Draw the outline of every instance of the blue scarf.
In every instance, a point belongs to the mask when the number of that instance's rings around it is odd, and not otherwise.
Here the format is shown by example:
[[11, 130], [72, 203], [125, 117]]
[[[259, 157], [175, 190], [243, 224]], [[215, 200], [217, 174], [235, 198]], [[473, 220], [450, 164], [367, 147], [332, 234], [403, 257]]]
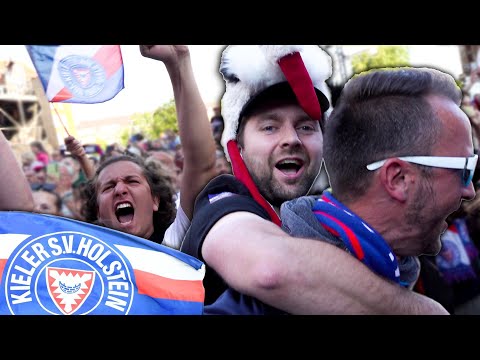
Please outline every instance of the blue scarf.
[[354, 214], [346, 207], [333, 197], [331, 193], [324, 191], [322, 196], [316, 202], [312, 209], [314, 214], [324, 229], [342, 240], [352, 255], [362, 262], [372, 270], [382, 276], [404, 286], [408, 284], [401, 284], [400, 279], [400, 272], [396, 257], [381, 235], [369, 226], [360, 218]]

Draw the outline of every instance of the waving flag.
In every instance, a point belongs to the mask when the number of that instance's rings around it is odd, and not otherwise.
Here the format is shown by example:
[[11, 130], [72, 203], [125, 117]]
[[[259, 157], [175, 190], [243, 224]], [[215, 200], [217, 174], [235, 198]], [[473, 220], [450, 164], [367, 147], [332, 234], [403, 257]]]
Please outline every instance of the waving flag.
[[126, 233], [62, 217], [24, 212], [8, 212], [2, 211], [0, 217], [0, 314], [37, 315], [149, 315], [199, 315], [203, 313], [205, 265], [199, 260], [181, 252]]
[[57, 45], [53, 46], [39, 45], [26, 45], [27, 50], [38, 74], [48, 99], [51, 102], [86, 103], [100, 103], [111, 99], [124, 88], [124, 71], [120, 45]]

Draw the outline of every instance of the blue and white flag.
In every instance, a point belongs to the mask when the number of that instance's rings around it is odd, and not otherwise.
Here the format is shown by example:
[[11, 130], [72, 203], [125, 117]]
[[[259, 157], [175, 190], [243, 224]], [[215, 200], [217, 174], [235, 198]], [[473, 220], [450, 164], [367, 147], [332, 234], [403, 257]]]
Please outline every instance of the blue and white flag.
[[124, 69], [120, 45], [26, 45], [28, 53], [39, 76], [49, 102], [84, 103], [100, 103], [111, 99], [124, 88]]
[[0, 314], [13, 315], [126, 315], [199, 315], [203, 313], [205, 265], [199, 260], [184, 253], [133, 235], [75, 220], [50, 215], [11, 211], [2, 211], [0, 217]]

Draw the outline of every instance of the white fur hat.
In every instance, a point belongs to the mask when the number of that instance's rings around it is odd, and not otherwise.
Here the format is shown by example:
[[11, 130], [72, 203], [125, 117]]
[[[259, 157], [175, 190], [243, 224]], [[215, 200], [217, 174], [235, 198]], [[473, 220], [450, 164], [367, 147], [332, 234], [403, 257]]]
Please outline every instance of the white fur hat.
[[[220, 67], [220, 72], [226, 82], [226, 90], [221, 101], [221, 107], [225, 125], [221, 142], [228, 159], [227, 143], [231, 140], [236, 140], [239, 122], [241, 117], [246, 109], [258, 96], [276, 85], [283, 84], [294, 92], [301, 106], [306, 109], [301, 99], [312, 95], [307, 93], [313, 84], [315, 102], [320, 105], [319, 111], [326, 112], [329, 106], [330, 92], [325, 82], [332, 74], [332, 59], [323, 49], [316, 45], [228, 45], [223, 52]], [[302, 79], [302, 70], [294, 66], [289, 75], [287, 70], [288, 64], [283, 66], [282, 61], [292, 54], [300, 54], [306, 73]], [[305, 111], [313, 117], [312, 112]], [[311, 103], [311, 99], [306, 101]]]

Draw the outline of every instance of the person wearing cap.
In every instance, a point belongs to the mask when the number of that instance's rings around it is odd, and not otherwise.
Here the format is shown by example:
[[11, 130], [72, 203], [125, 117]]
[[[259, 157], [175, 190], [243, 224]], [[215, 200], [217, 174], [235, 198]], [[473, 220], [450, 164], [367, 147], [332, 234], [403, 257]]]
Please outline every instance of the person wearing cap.
[[2, 130], [0, 133], [0, 178], [2, 179], [2, 183], [0, 187], [0, 211], [11, 210], [32, 211], [34, 207], [34, 203], [32, 194], [29, 183], [19, 161], [18, 162], [8, 140], [6, 138]]
[[[118, 156], [109, 158], [100, 164], [94, 175], [88, 182], [84, 191], [87, 199], [84, 209], [85, 220], [128, 233], [177, 249], [179, 248], [192, 217], [195, 198], [208, 181], [215, 176], [215, 144], [210, 127], [207, 110], [198, 90], [193, 74], [188, 46], [180, 45], [140, 45], [140, 52], [145, 57], [162, 61], [165, 65], [172, 82], [180, 134], [184, 151], [184, 166], [180, 189], [181, 193], [180, 206], [176, 208], [174, 200], [174, 192], [168, 173], [164, 170], [161, 174], [154, 162], [147, 164], [142, 156]], [[67, 144], [72, 151], [79, 148], [77, 139]]]
[[299, 239], [287, 234], [281, 227], [280, 208], [284, 202], [307, 194], [314, 187], [321, 169], [323, 137], [322, 131], [323, 123], [329, 111], [329, 91], [325, 82], [332, 73], [330, 56], [317, 45], [287, 46], [229, 45], [222, 53], [220, 70], [226, 82], [226, 90], [221, 105], [225, 126], [222, 143], [232, 165], [233, 175], [222, 175], [213, 179], [197, 197], [192, 223], [180, 250], [203, 260], [207, 268], [204, 284], [206, 292], [205, 303], [205, 314], [449, 314], [438, 302], [400, 287], [377, 275], [348, 253], [326, 242], [307, 238]]
[[324, 239], [347, 251], [379, 275], [411, 290], [418, 279], [420, 268], [419, 255], [437, 255], [441, 248], [441, 235], [447, 228], [447, 218], [460, 207], [461, 201], [474, 199], [475, 193], [472, 181], [478, 156], [474, 154], [471, 126], [467, 116], [460, 108], [462, 93], [452, 76], [434, 69], [409, 67], [378, 69], [357, 75], [347, 82], [325, 126], [323, 153], [331, 187], [320, 196], [306, 196], [283, 203], [281, 209], [282, 226], [294, 236]]

